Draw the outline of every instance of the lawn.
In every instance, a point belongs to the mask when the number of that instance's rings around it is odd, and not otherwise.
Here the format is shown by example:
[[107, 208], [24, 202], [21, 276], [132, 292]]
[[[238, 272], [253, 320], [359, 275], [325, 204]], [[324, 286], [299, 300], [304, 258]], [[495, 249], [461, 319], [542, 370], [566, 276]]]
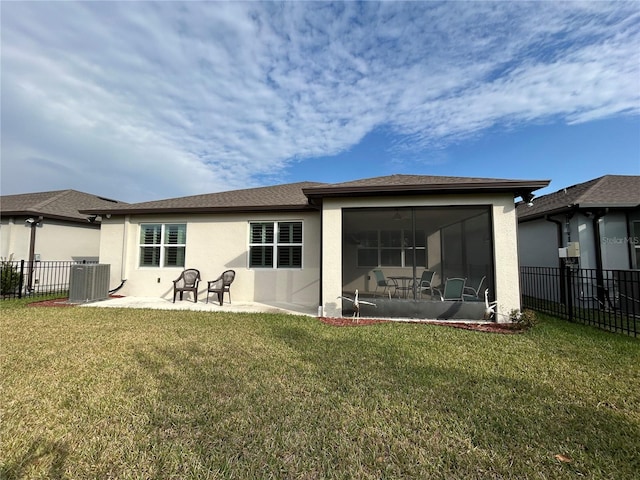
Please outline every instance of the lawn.
[[0, 339], [2, 427], [0, 431], [0, 478], [31, 478], [366, 479], [427, 478], [636, 479], [640, 468], [640, 341], [546, 317], [527, 333], [508, 335], [475, 332], [433, 325], [387, 323], [355, 327], [328, 326], [313, 318], [295, 316], [85, 308], [38, 308], [2, 301]]

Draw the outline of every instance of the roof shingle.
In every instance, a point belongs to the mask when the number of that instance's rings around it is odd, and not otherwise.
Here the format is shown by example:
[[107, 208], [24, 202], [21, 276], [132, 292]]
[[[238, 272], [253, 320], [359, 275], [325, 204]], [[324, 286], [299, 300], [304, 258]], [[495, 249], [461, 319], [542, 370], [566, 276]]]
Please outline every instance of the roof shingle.
[[409, 194], [447, 193], [460, 192], [472, 193], [479, 192], [511, 192], [518, 195], [549, 185], [549, 180], [521, 180], [469, 177], [457, 177], [395, 174], [388, 176], [377, 177], [305, 189], [305, 194], [310, 197], [332, 196], [371, 195], [385, 195], [398, 193]]
[[274, 210], [305, 210], [314, 208], [308, 200], [329, 196], [382, 194], [380, 195], [456, 192], [466, 193], [477, 192], [509, 192], [517, 195], [547, 186], [549, 180], [516, 180], [462, 177], [448, 177], [413, 175], [392, 175], [334, 184], [311, 182], [303, 182], [214, 193], [132, 204], [118, 205], [107, 210], [93, 209], [82, 210], [86, 213], [138, 214], [163, 212], [180, 213], [244, 212]]
[[[298, 210], [310, 208], [306, 197], [303, 192], [304, 188], [319, 186], [324, 184], [315, 182], [302, 182], [288, 184], [197, 195], [132, 204], [118, 205], [108, 210], [112, 213], [150, 213], [163, 211], [182, 212], [203, 212], [269, 210], [279, 209]], [[85, 213], [105, 213], [97, 209], [86, 209]]]
[[640, 176], [606, 175], [592, 180], [565, 188], [553, 193], [536, 198], [531, 207], [522, 204], [518, 205], [518, 219], [533, 219], [547, 214], [558, 213], [575, 208], [602, 208], [606, 207], [629, 208], [640, 206]]
[[86, 221], [86, 214], [81, 214], [79, 210], [98, 208], [102, 209], [125, 205], [125, 203], [74, 190], [53, 191], [0, 196], [0, 212], [3, 216], [16, 215], [38, 215], [51, 218], [82, 221]]

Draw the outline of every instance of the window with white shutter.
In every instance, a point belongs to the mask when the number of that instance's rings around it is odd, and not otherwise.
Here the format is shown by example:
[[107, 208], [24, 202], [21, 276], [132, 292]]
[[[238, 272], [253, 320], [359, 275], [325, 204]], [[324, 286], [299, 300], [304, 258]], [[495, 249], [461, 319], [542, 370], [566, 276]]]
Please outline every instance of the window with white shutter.
[[283, 221], [281, 222], [250, 222], [249, 257], [249, 268], [302, 268], [303, 236], [303, 226], [301, 221]]
[[142, 267], [184, 267], [185, 263], [186, 243], [186, 224], [140, 224], [140, 256], [139, 265]]

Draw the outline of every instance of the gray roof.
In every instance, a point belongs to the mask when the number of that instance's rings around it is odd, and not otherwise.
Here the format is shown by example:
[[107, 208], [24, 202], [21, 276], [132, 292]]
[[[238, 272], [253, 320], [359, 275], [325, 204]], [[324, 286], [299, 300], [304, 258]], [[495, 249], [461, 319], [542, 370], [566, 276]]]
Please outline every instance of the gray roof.
[[522, 203], [518, 205], [518, 216], [520, 220], [529, 220], [547, 215], [569, 211], [574, 209], [605, 208], [634, 208], [640, 206], [640, 176], [605, 175], [601, 177], [565, 188], [553, 193], [534, 199], [532, 208]]
[[517, 196], [547, 186], [549, 180], [515, 180], [457, 177], [447, 177], [412, 175], [392, 175], [335, 184], [312, 182], [303, 182], [206, 194], [133, 204], [118, 205], [108, 209], [85, 209], [83, 213], [107, 214], [184, 213], [245, 212], [289, 210], [300, 211], [318, 208], [313, 206], [324, 197], [339, 196], [370, 195], [420, 194], [456, 192], [461, 193], [490, 192], [509, 192]]
[[118, 201], [74, 190], [61, 190], [55, 191], [19, 194], [13, 195], [5, 195], [0, 197], [0, 215], [5, 216], [40, 216], [64, 220], [86, 222], [88, 216], [79, 212], [83, 209], [103, 209], [112, 208], [125, 204]]
[[549, 185], [549, 180], [520, 180], [468, 177], [427, 176], [423, 175], [405, 175], [397, 174], [388, 176], [377, 177], [327, 185], [315, 188], [305, 189], [305, 193], [308, 197], [374, 195], [447, 193], [509, 192], [518, 196]]
[[303, 192], [304, 188], [318, 186], [324, 184], [313, 182], [301, 182], [267, 187], [262, 187], [198, 195], [131, 204], [113, 206], [109, 210], [93, 209], [86, 209], [86, 213], [138, 214], [147, 213], [170, 212], [174, 213], [243, 212], [272, 210], [303, 210], [311, 208], [306, 197]]

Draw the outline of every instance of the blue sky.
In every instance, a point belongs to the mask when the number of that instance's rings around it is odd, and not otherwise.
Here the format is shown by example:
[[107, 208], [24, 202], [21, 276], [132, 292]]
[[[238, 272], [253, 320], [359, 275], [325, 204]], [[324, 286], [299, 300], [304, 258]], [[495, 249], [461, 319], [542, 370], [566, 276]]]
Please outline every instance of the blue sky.
[[339, 182], [394, 173], [553, 180], [543, 194], [606, 174], [640, 174], [640, 2], [343, 2], [1, 2], [1, 185], [2, 195], [69, 188], [132, 202], [299, 181]]

